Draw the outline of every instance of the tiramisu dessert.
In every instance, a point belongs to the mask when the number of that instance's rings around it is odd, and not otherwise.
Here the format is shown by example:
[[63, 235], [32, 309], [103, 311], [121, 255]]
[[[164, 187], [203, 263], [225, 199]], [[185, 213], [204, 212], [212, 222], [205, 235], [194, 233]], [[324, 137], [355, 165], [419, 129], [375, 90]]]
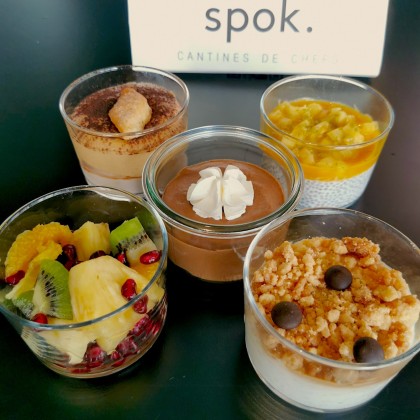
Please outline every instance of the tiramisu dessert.
[[[162, 199], [173, 212], [202, 226], [206, 225], [231, 226], [251, 223], [271, 214], [280, 208], [284, 201], [284, 193], [280, 184], [268, 171], [256, 165], [247, 162], [221, 159], [207, 161], [185, 167], [167, 184]], [[254, 235], [243, 235], [240, 231], [224, 237], [223, 233], [212, 235], [194, 235], [183, 230], [169, 228], [169, 258], [177, 265], [196, 277], [211, 281], [223, 281], [238, 280], [242, 278], [243, 264], [242, 258]]]
[[378, 123], [369, 116], [356, 109], [340, 103], [308, 99], [303, 99], [290, 102], [282, 101], [268, 114], [268, 118], [276, 127], [288, 135], [283, 135], [269, 127], [263, 128], [268, 134], [281, 140], [299, 158], [305, 177], [305, 191], [299, 206], [303, 208], [324, 206], [335, 207], [346, 207], [354, 203], [366, 188], [387, 136], [380, 137], [382, 132]]
[[[252, 274], [251, 285], [252, 295], [260, 312], [275, 331], [290, 342], [291, 346], [286, 346], [258, 322], [246, 303], [246, 340], [249, 356], [256, 371], [277, 394], [298, 405], [318, 411], [335, 411], [357, 406], [373, 397], [393, 378], [400, 368], [399, 364], [389, 365], [388, 370], [351, 368], [363, 364], [373, 364], [397, 357], [413, 346], [415, 325], [419, 318], [420, 302], [411, 292], [401, 273], [382, 262], [378, 245], [365, 238], [353, 237], [333, 238], [313, 237], [293, 243], [285, 240], [277, 249], [265, 251], [263, 265]], [[337, 362], [346, 362], [341, 365], [323, 364], [301, 351]]]
[[[107, 83], [111, 85], [87, 95], [81, 92], [77, 103], [66, 105], [77, 98], [76, 93], [65, 91], [60, 101], [60, 107], [82, 169], [88, 183], [94, 185], [104, 185], [124, 189], [134, 193], [141, 193], [141, 176], [144, 163], [155, 148], [170, 137], [187, 129], [188, 90], [184, 89], [186, 97], [178, 100], [175, 92], [168, 88], [157, 83], [135, 81], [112, 85], [112, 72]], [[105, 71], [101, 77], [108, 77]]]

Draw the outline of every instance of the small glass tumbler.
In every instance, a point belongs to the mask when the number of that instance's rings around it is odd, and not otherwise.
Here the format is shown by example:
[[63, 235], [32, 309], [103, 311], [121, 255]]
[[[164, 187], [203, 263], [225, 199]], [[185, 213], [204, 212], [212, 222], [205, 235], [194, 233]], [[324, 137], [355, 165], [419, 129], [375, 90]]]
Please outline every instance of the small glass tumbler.
[[[320, 356], [290, 341], [274, 328], [255, 300], [253, 286], [254, 274], [264, 263], [264, 253], [268, 250], [273, 251], [286, 240], [293, 243], [316, 237], [335, 238], [351, 237], [366, 238], [379, 245], [381, 259], [388, 266], [401, 272], [410, 289], [411, 295], [420, 295], [420, 278], [418, 268], [420, 264], [420, 253], [418, 247], [404, 235], [396, 229], [384, 222], [371, 216], [349, 209], [317, 208], [299, 210], [282, 216], [263, 228], [250, 245], [244, 264], [245, 321], [245, 336], [247, 351], [252, 364], [259, 377], [277, 396], [294, 405], [307, 410], [318, 412], [335, 412], [348, 410], [364, 404], [376, 396], [404, 367], [420, 350], [420, 320], [415, 323], [413, 340], [409, 349], [398, 355], [378, 362], [362, 363], [339, 361]], [[318, 313], [319, 304], [315, 299], [312, 309]], [[296, 303], [305, 306], [304, 297], [299, 297]], [[306, 279], [304, 270], [301, 274], [301, 279]], [[339, 323], [338, 317], [337, 328], [341, 328]], [[345, 327], [345, 318], [342, 323]]]
[[[362, 82], [348, 78], [332, 76], [312, 75], [285, 77], [273, 84], [263, 93], [260, 103], [261, 131], [276, 139], [290, 148], [300, 161], [305, 176], [305, 191], [298, 208], [321, 207], [349, 207], [362, 195], [368, 184], [382, 149], [394, 122], [394, 113], [392, 107], [382, 94]], [[330, 103], [332, 110], [325, 118], [316, 105], [305, 105], [305, 111], [297, 119], [292, 105], [306, 100]], [[371, 117], [373, 124], [366, 118], [360, 117], [366, 124], [359, 122], [353, 127], [353, 115], [346, 117], [341, 105], [350, 108], [351, 112], [355, 111]], [[284, 102], [293, 103], [283, 112], [278, 112], [278, 106]], [[312, 118], [315, 122], [312, 129], [308, 123]], [[323, 136], [321, 140], [315, 140], [318, 135]]]
[[[188, 119], [189, 91], [184, 82], [175, 75], [155, 68], [126, 65], [97, 70], [80, 77], [69, 85], [62, 94], [59, 101], [59, 108], [66, 125], [86, 181], [90, 185], [101, 185], [123, 189], [135, 194], [142, 193], [141, 173], [145, 162], [155, 148], [169, 138], [187, 129]], [[97, 121], [108, 120], [108, 112], [116, 101], [116, 94], [111, 99], [100, 92], [121, 88], [123, 85], [147, 87], [148, 102], [152, 110], [152, 118], [142, 131], [125, 133], [120, 133], [115, 129], [111, 132], [107, 124], [103, 130], [96, 126], [90, 127], [83, 122], [91, 120]], [[95, 100], [86, 110], [82, 120], [75, 121], [74, 112], [77, 106], [90, 95], [96, 95]]]
[[[8, 251], [18, 235], [39, 225], [57, 222], [67, 226], [73, 231], [88, 221], [96, 223], [108, 223], [111, 229], [134, 217], [138, 217], [147, 233], [161, 252], [161, 258], [155, 272], [141, 291], [124, 305], [114, 311], [94, 319], [78, 322], [59, 320], [46, 324], [41, 324], [25, 318], [7, 303], [8, 284], [0, 281], [0, 311], [13, 326], [34, 354], [45, 366], [64, 376], [79, 378], [93, 378], [109, 375], [124, 369], [137, 361], [150, 349], [157, 339], [165, 323], [167, 311], [167, 299], [164, 273], [166, 269], [167, 257], [167, 234], [163, 222], [153, 208], [140, 198], [127, 192], [111, 188], [103, 187], [77, 186], [56, 191], [37, 198], [19, 209], [0, 225], [0, 278], [5, 278], [5, 263]], [[146, 302], [142, 315], [134, 309], [136, 304], [140, 306]], [[101, 351], [93, 347], [101, 342]]]
[[[143, 174], [143, 187], [146, 198], [162, 217], [168, 230], [169, 242], [169, 258], [177, 266], [196, 278], [212, 282], [224, 282], [242, 279], [243, 262], [248, 246], [258, 231], [271, 220], [295, 209], [301, 195], [303, 186], [303, 177], [299, 163], [285, 146], [274, 147], [267, 136], [257, 131], [241, 127], [227, 126], [208, 126], [189, 130], [174, 137], [160, 146], [152, 155], [146, 163]], [[259, 219], [239, 224], [212, 224], [211, 219], [196, 221], [176, 212], [161, 199], [168, 184], [184, 167], [219, 159], [231, 161], [235, 160], [260, 166], [277, 180], [282, 190], [284, 201], [275, 211]], [[273, 193], [267, 190], [266, 195]]]

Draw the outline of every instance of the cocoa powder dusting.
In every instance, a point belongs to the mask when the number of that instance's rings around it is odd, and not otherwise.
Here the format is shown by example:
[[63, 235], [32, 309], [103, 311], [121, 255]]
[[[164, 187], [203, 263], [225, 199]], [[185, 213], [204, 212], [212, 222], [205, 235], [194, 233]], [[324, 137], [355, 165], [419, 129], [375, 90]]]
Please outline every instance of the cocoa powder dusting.
[[117, 129], [108, 116], [108, 112], [116, 102], [122, 89], [129, 86], [133, 87], [147, 99], [149, 105], [152, 109], [152, 117], [145, 127], [147, 129], [161, 124], [178, 113], [180, 109], [180, 107], [173, 92], [159, 86], [147, 83], [128, 83], [126, 84], [108, 88], [98, 91], [84, 98], [77, 106], [71, 115], [71, 117], [75, 122], [84, 127], [96, 131], [112, 133], [118, 133]]

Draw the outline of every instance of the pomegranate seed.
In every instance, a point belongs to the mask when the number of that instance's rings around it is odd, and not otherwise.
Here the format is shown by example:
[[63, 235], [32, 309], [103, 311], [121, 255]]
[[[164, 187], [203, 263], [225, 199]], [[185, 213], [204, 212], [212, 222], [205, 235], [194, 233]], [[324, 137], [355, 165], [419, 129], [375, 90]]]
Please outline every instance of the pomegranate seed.
[[118, 258], [116, 259], [125, 265], [128, 265], [128, 262], [125, 252], [122, 252], [118, 254], [116, 258]]
[[125, 359], [118, 351], [114, 350], [111, 355], [110, 358], [112, 362], [113, 360], [112, 366], [115, 367], [121, 366], [124, 363]]
[[162, 326], [163, 325], [159, 322], [155, 322], [153, 325], [152, 329], [151, 330], [153, 335], [156, 335], [160, 330]]
[[105, 251], [101, 250], [99, 250], [95, 252], [90, 256], [89, 260], [90, 259], [94, 259], [99, 257], [104, 256], [106, 255]]
[[6, 277], [5, 280], [6, 283], [13, 286], [19, 283], [21, 279], [25, 276], [25, 272], [22, 270], [20, 270], [15, 273]]
[[129, 336], [124, 339], [117, 345], [116, 350], [120, 355], [125, 356], [132, 355], [137, 353], [139, 349], [133, 338], [134, 337]]
[[152, 250], [141, 255], [140, 258], [140, 262], [143, 264], [151, 264], [156, 262], [160, 260], [161, 256], [161, 252], [158, 250]]
[[138, 321], [137, 322], [134, 326], [130, 333], [136, 336], [138, 336], [142, 333], [149, 330], [149, 324], [151, 323], [150, 319], [148, 315], [146, 315]]
[[69, 270], [78, 263], [76, 260], [69, 260], [64, 263], [64, 267], [68, 270]]
[[71, 244], [67, 244], [62, 247], [62, 252], [58, 258], [56, 259], [64, 265], [67, 270], [69, 270], [75, 265], [78, 263], [77, 258], [77, 254], [75, 246]]
[[86, 366], [81, 363], [77, 364], [75, 364], [73, 369], [71, 369], [71, 372], [75, 374], [81, 374], [90, 372], [90, 369]]
[[90, 342], [88, 345], [85, 353], [83, 359], [89, 367], [97, 367], [103, 364], [104, 361], [107, 355], [107, 353], [95, 342]]
[[47, 316], [43, 313], [38, 313], [34, 315], [31, 320], [38, 323], [43, 324], [48, 324], [48, 320]]
[[122, 296], [126, 298], [127, 300], [131, 300], [137, 293], [136, 288], [136, 284], [135, 280], [131, 279], [127, 279], [124, 283], [121, 288], [121, 292]]
[[145, 314], [147, 311], [148, 295], [145, 295], [134, 304], [133, 307], [134, 311], [140, 314]]
[[75, 246], [71, 244], [67, 244], [62, 247], [62, 251], [69, 261], [70, 260], [77, 260], [77, 252]]

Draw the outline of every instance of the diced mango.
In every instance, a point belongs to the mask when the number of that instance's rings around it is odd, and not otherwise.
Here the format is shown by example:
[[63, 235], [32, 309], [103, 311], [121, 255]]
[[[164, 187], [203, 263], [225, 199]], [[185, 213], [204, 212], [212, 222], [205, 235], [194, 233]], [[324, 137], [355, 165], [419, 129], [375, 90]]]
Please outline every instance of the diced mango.
[[[281, 130], [287, 133], [292, 137], [281, 136], [267, 129], [268, 134], [278, 139], [295, 153], [301, 163], [306, 179], [333, 180], [347, 178], [357, 175], [365, 171], [375, 164], [386, 138], [372, 145], [363, 146], [363, 144], [381, 135], [378, 123], [368, 115], [346, 105], [332, 102], [303, 99], [290, 102], [282, 101], [269, 115], [270, 120]], [[359, 147], [335, 151], [330, 146], [354, 146]], [[309, 147], [302, 147], [302, 143], [306, 143]]]

